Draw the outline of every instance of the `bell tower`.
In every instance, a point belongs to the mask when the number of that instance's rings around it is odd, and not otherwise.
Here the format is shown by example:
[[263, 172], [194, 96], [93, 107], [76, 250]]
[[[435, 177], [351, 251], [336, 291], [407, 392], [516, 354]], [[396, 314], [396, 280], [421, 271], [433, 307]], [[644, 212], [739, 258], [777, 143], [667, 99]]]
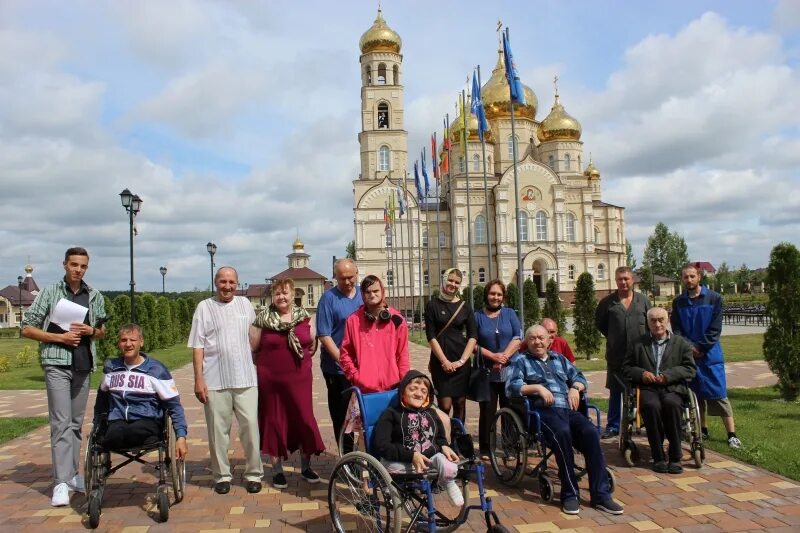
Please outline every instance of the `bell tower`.
[[407, 132], [404, 128], [404, 100], [402, 80], [402, 57], [400, 53], [402, 41], [399, 35], [387, 25], [379, 8], [374, 24], [360, 38], [361, 102], [362, 129], [358, 137], [360, 147], [361, 165], [360, 180], [381, 180], [387, 177], [400, 178], [404, 176], [407, 168]]

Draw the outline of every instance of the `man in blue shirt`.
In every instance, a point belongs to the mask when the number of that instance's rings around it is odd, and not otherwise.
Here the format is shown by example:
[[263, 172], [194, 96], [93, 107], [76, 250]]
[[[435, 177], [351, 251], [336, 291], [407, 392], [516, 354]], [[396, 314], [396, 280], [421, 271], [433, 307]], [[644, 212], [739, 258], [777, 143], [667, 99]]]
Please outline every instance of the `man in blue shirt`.
[[357, 284], [358, 271], [355, 262], [347, 257], [336, 261], [334, 265], [334, 275], [337, 285], [324, 293], [318, 303], [316, 318], [316, 334], [321, 346], [321, 368], [328, 392], [328, 406], [337, 443], [344, 421], [349, 399], [343, 396], [342, 392], [351, 386], [339, 365], [340, 349], [344, 335], [345, 323], [348, 317], [362, 305], [362, 297]]
[[539, 413], [544, 437], [554, 453], [559, 467], [562, 511], [566, 514], [578, 514], [580, 509], [578, 487], [575, 471], [573, 445], [585, 455], [588, 474], [592, 507], [604, 512], [617, 515], [623, 514], [623, 508], [611, 497], [606, 470], [606, 465], [597, 430], [587, 417], [577, 411], [580, 401], [580, 393], [587, 390], [587, 382], [582, 373], [562, 355], [548, 350], [549, 334], [543, 326], [535, 325], [527, 330], [525, 338], [527, 350], [514, 356], [506, 386], [506, 394], [512, 399], [527, 396], [537, 396], [535, 404]]

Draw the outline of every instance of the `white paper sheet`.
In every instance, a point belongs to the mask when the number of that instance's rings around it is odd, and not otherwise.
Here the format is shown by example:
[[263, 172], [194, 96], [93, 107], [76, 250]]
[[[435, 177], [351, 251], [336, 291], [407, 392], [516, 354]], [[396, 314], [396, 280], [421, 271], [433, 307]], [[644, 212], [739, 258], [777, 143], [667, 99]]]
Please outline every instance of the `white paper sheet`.
[[57, 303], [50, 315], [50, 322], [58, 326], [65, 331], [69, 331], [71, 323], [83, 323], [88, 311], [88, 308], [62, 298]]

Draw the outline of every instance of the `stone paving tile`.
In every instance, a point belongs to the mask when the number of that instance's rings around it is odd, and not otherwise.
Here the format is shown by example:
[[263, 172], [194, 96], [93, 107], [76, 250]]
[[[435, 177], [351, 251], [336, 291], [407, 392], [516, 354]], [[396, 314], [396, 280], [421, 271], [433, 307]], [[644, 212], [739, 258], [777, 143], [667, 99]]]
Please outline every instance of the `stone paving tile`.
[[[707, 466], [699, 470], [690, 467], [683, 476], [655, 475], [643, 462], [639, 468], [625, 468], [614, 443], [603, 443], [609, 465], [615, 470], [618, 486], [615, 496], [626, 508], [625, 516], [609, 516], [594, 510], [584, 501], [579, 517], [564, 515], [557, 506], [540, 501], [536, 480], [527, 478], [515, 489], [499, 485], [489, 470], [486, 483], [502, 523], [512, 531], [641, 531], [656, 530], [689, 531], [800, 530], [800, 484], [709, 452]], [[231, 493], [223, 496], [213, 493], [202, 407], [193, 399], [191, 368], [187, 366], [174, 373], [179, 390], [184, 392], [185, 407], [190, 426], [187, 498], [171, 509], [168, 523], [158, 524], [154, 497], [157, 474], [150, 466], [129, 465], [109, 479], [99, 531], [124, 531], [128, 533], [175, 531], [330, 531], [326, 484], [310, 485], [298, 478], [299, 460], [295, 455], [285, 466], [290, 488], [278, 491], [269, 486], [272, 471], [266, 466], [263, 491], [258, 494], [247, 494], [241, 476], [244, 466], [242, 449], [234, 438], [230, 452], [235, 481]], [[51, 475], [48, 428], [44, 427], [0, 447], [0, 531], [85, 531], [87, 527], [84, 498], [74, 494], [69, 508], [50, 508]], [[311, 461], [320, 475], [327, 480], [337, 458], [320, 372], [315, 368], [315, 411], [328, 450]], [[42, 410], [44, 391], [0, 391], [0, 409], [22, 417]], [[426, 368], [428, 352], [422, 347], [411, 345], [412, 367]], [[482, 516], [474, 512], [460, 531], [486, 531]], [[469, 401], [467, 428], [476, 434], [477, 405]], [[646, 441], [642, 439], [643, 460], [648, 458]], [[91, 393], [87, 412], [91, 412], [95, 394]], [[592, 373], [593, 380], [604, 373]], [[587, 493], [586, 480], [581, 487]]]

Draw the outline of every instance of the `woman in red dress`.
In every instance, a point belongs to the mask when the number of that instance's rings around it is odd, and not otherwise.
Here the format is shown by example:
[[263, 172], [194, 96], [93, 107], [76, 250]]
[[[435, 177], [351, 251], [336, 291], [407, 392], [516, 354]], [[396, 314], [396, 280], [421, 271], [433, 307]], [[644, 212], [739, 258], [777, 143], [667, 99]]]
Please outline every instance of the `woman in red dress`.
[[259, 394], [259, 428], [262, 453], [271, 456], [274, 488], [282, 489], [288, 486], [281, 462], [297, 449], [301, 452], [302, 477], [309, 483], [319, 483], [321, 478], [310, 466], [310, 455], [321, 453], [325, 448], [313, 413], [312, 390], [312, 357], [316, 349], [315, 335], [312, 330], [310, 317], [306, 310], [294, 304], [294, 283], [290, 280], [278, 280], [272, 284], [272, 304], [258, 314], [254, 325], [262, 329], [255, 362], [257, 370]]

